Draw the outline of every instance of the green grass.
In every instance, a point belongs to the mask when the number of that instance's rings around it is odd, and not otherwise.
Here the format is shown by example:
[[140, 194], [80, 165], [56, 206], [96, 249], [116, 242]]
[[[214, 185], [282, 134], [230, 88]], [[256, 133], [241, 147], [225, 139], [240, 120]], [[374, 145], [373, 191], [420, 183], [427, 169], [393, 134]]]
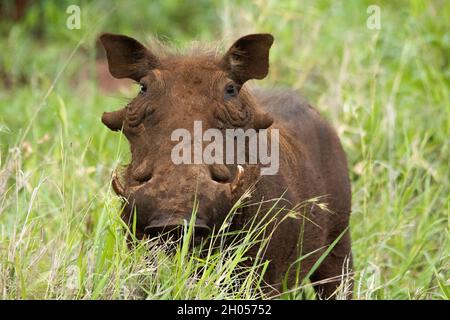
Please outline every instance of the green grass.
[[[184, 45], [193, 40], [212, 41], [223, 37], [226, 44], [247, 32], [271, 32], [276, 38], [271, 55], [271, 70], [268, 78], [257, 83], [262, 86], [288, 86], [300, 91], [327, 117], [337, 130], [348, 156], [353, 193], [351, 229], [355, 262], [355, 299], [450, 299], [450, 211], [449, 207], [450, 125], [450, 29], [450, 6], [447, 1], [376, 1], [381, 9], [381, 30], [368, 30], [366, 25], [368, 1], [277, 1], [263, 0], [207, 3], [194, 6], [172, 0], [161, 2], [136, 1], [135, 6], [124, 2], [113, 8], [109, 2], [81, 2], [82, 30], [68, 30], [65, 26], [67, 5], [45, 1], [33, 6], [18, 24], [1, 19], [0, 95], [0, 299], [65, 298], [89, 299], [248, 298], [261, 297], [261, 283], [256, 271], [262, 262], [258, 260], [245, 270], [237, 266], [254, 240], [252, 236], [219, 253], [212, 251], [205, 257], [196, 253], [189, 255], [184, 246], [168, 257], [159, 246], [140, 242], [132, 251], [127, 248], [123, 224], [118, 215], [121, 205], [109, 186], [111, 172], [116, 165], [129, 161], [127, 142], [117, 134], [109, 131], [100, 123], [102, 111], [118, 109], [133, 92], [123, 90], [109, 95], [99, 91], [95, 78], [95, 40], [101, 31], [126, 33], [142, 40], [154, 34], [177, 45]], [[280, 298], [314, 298], [313, 292], [307, 282], [300, 289]]]

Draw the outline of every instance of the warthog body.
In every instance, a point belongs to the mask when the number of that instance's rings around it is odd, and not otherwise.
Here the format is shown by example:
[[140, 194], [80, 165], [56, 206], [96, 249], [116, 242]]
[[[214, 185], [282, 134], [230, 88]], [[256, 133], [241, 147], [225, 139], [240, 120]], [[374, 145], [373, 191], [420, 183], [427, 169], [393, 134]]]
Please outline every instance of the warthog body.
[[[197, 235], [204, 236], [222, 223], [233, 204], [249, 186], [254, 185], [253, 202], [265, 201], [262, 206], [247, 206], [233, 220], [233, 229], [243, 228], [256, 214], [265, 214], [274, 203], [268, 200], [284, 196], [276, 205], [283, 208], [272, 224], [275, 228], [263, 258], [271, 261], [264, 277], [273, 294], [281, 289], [283, 280], [287, 277], [289, 286], [294, 286], [296, 278], [304, 278], [329, 245], [341, 237], [321, 264], [309, 278], [315, 283], [315, 290], [323, 297], [331, 297], [338, 286], [342, 285], [343, 274], [351, 270], [351, 247], [348, 229], [351, 206], [351, 193], [345, 154], [335, 132], [314, 108], [291, 91], [251, 91], [244, 83], [251, 79], [262, 79], [267, 75], [269, 50], [274, 38], [267, 34], [250, 35], [237, 40], [223, 57], [208, 54], [186, 55], [157, 55], [132, 38], [120, 35], [104, 34], [101, 39], [106, 51], [111, 74], [117, 78], [131, 78], [141, 84], [141, 93], [122, 110], [104, 113], [102, 120], [111, 130], [122, 130], [130, 143], [132, 159], [126, 170], [122, 183], [116, 176], [113, 180], [114, 191], [128, 200], [122, 216], [129, 224], [135, 207], [137, 237], [152, 236], [180, 225], [183, 220], [189, 220], [195, 196], [199, 203], [195, 231]], [[177, 142], [171, 140], [171, 133], [180, 127], [192, 132], [194, 121], [201, 121], [204, 129], [215, 128], [222, 130], [231, 128], [279, 130], [279, 170], [277, 174], [260, 176], [261, 165], [209, 164], [174, 164], [170, 154]], [[300, 268], [293, 264], [302, 255], [307, 257], [301, 260]], [[351, 279], [346, 294], [350, 297]], [[249, 254], [256, 254], [256, 246]]]

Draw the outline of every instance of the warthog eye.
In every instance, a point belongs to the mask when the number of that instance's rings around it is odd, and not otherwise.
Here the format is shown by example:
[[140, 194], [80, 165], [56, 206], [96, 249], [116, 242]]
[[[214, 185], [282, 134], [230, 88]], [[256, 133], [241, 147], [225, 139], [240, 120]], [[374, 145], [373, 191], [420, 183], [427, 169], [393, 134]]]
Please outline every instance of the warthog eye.
[[139, 86], [140, 84], [140, 90], [139, 94], [141, 94], [141, 95], [146, 93], [147, 91], [147, 86], [144, 84], [140, 83]]
[[239, 92], [239, 88], [236, 84], [232, 83], [230, 83], [226, 85], [224, 95], [225, 100], [236, 97], [237, 96]]

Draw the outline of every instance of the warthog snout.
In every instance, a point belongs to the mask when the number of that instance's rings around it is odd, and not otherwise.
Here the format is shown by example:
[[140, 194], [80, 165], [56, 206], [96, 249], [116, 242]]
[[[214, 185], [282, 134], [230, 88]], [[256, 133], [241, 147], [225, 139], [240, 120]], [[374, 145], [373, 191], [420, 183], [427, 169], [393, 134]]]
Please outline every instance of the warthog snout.
[[[188, 231], [184, 228], [189, 228], [190, 222], [186, 220], [177, 220], [173, 221], [166, 219], [165, 220], [161, 219], [154, 219], [144, 230], [145, 234], [150, 238], [158, 237], [163, 240], [170, 240], [177, 241], [182, 238], [184, 233]], [[211, 232], [211, 228], [206, 224], [206, 222], [200, 219], [197, 219], [192, 229], [192, 238], [194, 239], [194, 243], [198, 243], [205, 239], [209, 236]]]
[[[189, 225], [194, 207], [196, 212], [193, 231], [193, 238], [198, 239], [206, 238], [214, 227], [219, 227], [231, 207], [232, 197], [241, 187], [245, 169], [239, 164], [232, 173], [226, 169], [228, 180], [218, 179], [217, 172], [213, 173], [208, 166], [200, 166], [180, 167], [163, 165], [156, 167], [150, 178], [145, 181], [126, 180], [134, 174], [123, 177], [125, 184], [121, 182], [118, 174], [114, 174], [112, 180], [112, 186], [115, 192], [127, 201], [123, 212], [125, 220], [130, 222], [136, 219], [136, 228], [139, 234], [152, 238], [160, 236], [164, 239], [178, 240], [183, 234], [184, 228]], [[133, 214], [136, 209], [136, 216]]]

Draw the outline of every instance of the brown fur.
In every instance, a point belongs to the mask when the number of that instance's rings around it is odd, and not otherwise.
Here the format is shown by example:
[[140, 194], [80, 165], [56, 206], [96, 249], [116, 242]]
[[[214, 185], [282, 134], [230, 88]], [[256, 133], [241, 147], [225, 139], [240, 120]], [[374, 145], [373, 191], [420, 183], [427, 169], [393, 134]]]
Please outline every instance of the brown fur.
[[[190, 217], [195, 194], [199, 203], [196, 227], [204, 233], [221, 224], [236, 198], [249, 186], [257, 183], [252, 197], [256, 201], [278, 198], [285, 190], [284, 199], [279, 205], [286, 209], [300, 211], [298, 204], [319, 196], [329, 209], [311, 202], [299, 212], [305, 218], [287, 218], [275, 228], [264, 257], [271, 262], [264, 278], [274, 294], [281, 290], [281, 284], [288, 271], [288, 286], [294, 286], [296, 267], [289, 268], [299, 256], [318, 251], [301, 261], [300, 280], [305, 276], [329, 244], [344, 232], [348, 226], [351, 207], [351, 193], [345, 154], [335, 133], [317, 111], [291, 91], [252, 91], [244, 84], [247, 80], [264, 78], [268, 72], [268, 54], [274, 38], [266, 34], [250, 35], [239, 39], [221, 59], [212, 54], [181, 56], [155, 54], [132, 38], [119, 35], [105, 34], [100, 38], [106, 50], [111, 74], [118, 78], [130, 78], [146, 86], [147, 92], [139, 95], [123, 109], [103, 114], [102, 121], [112, 130], [122, 129], [130, 143], [132, 159], [126, 170], [124, 186], [115, 188], [128, 200], [123, 217], [129, 224], [134, 207], [137, 213], [137, 234], [140, 238], [151, 232], [163, 230], [165, 226], [173, 226]], [[172, 131], [182, 127], [192, 132], [194, 120], [202, 120], [204, 130], [209, 128], [280, 129], [280, 169], [277, 175], [260, 177], [258, 166], [245, 166], [245, 175], [238, 191], [229, 188], [238, 173], [235, 165], [175, 165], [170, 158], [172, 148], [177, 143], [170, 140]], [[351, 270], [351, 249], [349, 231], [342, 238], [312, 276], [310, 280], [321, 282], [314, 287], [321, 297], [330, 297], [341, 282], [342, 271], [346, 266]], [[247, 208], [233, 220], [234, 228], [240, 228], [256, 214], [257, 206]], [[224, 99], [224, 88], [231, 83], [240, 90], [238, 96]], [[273, 204], [267, 203], [260, 212], [264, 212]]]

